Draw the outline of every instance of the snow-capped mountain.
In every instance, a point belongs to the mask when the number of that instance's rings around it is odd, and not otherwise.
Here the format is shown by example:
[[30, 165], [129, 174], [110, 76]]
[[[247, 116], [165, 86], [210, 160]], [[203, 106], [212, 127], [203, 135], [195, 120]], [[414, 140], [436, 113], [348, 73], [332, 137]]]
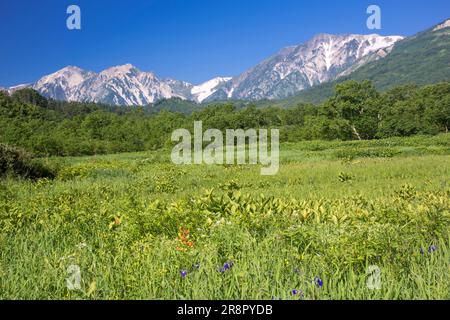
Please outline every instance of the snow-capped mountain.
[[77, 86], [76, 93], [73, 100], [80, 101], [88, 101], [101, 102], [118, 105], [145, 105], [155, 101], [176, 96], [171, 87], [165, 82], [156, 77], [152, 72], [143, 72], [130, 64], [126, 64], [119, 66], [111, 67], [88, 79]]
[[[320, 34], [304, 44], [284, 48], [276, 54], [234, 78], [218, 77], [197, 85], [175, 79], [161, 79], [151, 72], [144, 72], [129, 64], [112, 67], [97, 73], [70, 66], [64, 68], [52, 74], [45, 76], [33, 84], [18, 87], [31, 87], [45, 96], [59, 100], [107, 103], [117, 105], [145, 105], [164, 99], [176, 97], [201, 103], [205, 101], [233, 99], [243, 99], [248, 100], [285, 98], [315, 85], [330, 81], [350, 73], [367, 63], [387, 56], [395, 43], [404, 37], [398, 36], [361, 35], [340, 35]], [[9, 87], [9, 91], [18, 90]]]
[[77, 67], [70, 66], [62, 69], [50, 75], [44, 77], [31, 87], [48, 97], [61, 100], [98, 102], [119, 105], [145, 105], [164, 98], [169, 98], [177, 95], [172, 90], [170, 85], [159, 79], [152, 72], [142, 72], [130, 64], [118, 66], [112, 67], [98, 73], [83, 70]]
[[44, 95], [59, 100], [67, 100], [69, 101], [76, 100], [75, 96], [77, 95], [78, 87], [85, 81], [95, 75], [94, 73], [86, 71], [74, 66], [68, 66], [52, 74], [45, 76], [36, 82], [32, 87]]
[[195, 97], [195, 100], [201, 102], [205, 100], [215, 93], [220, 86], [227, 83], [233, 78], [229, 77], [216, 77], [197, 86], [192, 87], [191, 92], [192, 96]]
[[304, 44], [284, 48], [275, 55], [271, 57], [233, 79], [217, 91], [210, 99], [223, 99], [224, 97], [236, 99], [248, 99], [252, 100], [285, 98], [315, 85], [333, 80], [341, 75], [346, 74], [346, 70], [354, 70], [358, 67], [370, 61], [381, 58], [386, 55], [395, 43], [404, 38], [400, 36], [358, 35], [340, 35], [320, 34]]
[[167, 99], [175, 97], [201, 102], [215, 92], [216, 88], [231, 78], [215, 78], [197, 86], [186, 82], [172, 79], [159, 79], [153, 72], [143, 72], [130, 64], [126, 64], [109, 68], [98, 73], [83, 70], [77, 67], [71, 66], [66, 67], [52, 74], [45, 76], [34, 84], [28, 85], [21, 85], [20, 88], [31, 87], [45, 96], [59, 100], [106, 103], [116, 105], [146, 105], [162, 99]]

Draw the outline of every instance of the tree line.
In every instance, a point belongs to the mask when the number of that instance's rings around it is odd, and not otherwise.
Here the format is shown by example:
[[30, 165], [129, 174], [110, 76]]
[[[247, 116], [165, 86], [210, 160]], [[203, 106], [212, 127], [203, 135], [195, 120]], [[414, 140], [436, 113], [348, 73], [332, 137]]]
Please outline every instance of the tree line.
[[[363, 140], [422, 134], [433, 135], [449, 131], [450, 125], [450, 82], [445, 82], [421, 87], [414, 85], [399, 86], [384, 92], [378, 92], [370, 81], [348, 81], [335, 86], [334, 95], [320, 105], [306, 104], [302, 103], [287, 109], [269, 106], [260, 109], [256, 103], [242, 107], [242, 103], [226, 102], [212, 103], [205, 107], [195, 109], [189, 114], [165, 110], [156, 110], [150, 106], [134, 107], [121, 107], [90, 103], [56, 101], [51, 99], [47, 99], [32, 89], [19, 90], [10, 95], [5, 92], [0, 92], [0, 142], [24, 148], [38, 155], [73, 156], [151, 150], [158, 149], [171, 144], [170, 138], [173, 130], [180, 128], [193, 129], [193, 121], [203, 121], [203, 128], [231, 129], [266, 128], [280, 128], [280, 141], [291, 142], [306, 140]], [[182, 102], [174, 101], [178, 109]], [[171, 105], [170, 99], [163, 104]]]

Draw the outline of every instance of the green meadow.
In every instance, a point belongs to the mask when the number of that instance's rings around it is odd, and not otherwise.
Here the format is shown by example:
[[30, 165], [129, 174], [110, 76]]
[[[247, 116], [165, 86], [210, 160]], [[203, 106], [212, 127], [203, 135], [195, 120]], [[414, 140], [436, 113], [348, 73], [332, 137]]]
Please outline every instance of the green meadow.
[[276, 176], [261, 176], [259, 165], [173, 165], [170, 160], [170, 149], [135, 153], [81, 157], [40, 159], [48, 166], [56, 169], [55, 179], [28, 180], [10, 176], [0, 181], [0, 299], [277, 299], [290, 300], [335, 299], [450, 299], [450, 134], [366, 141], [316, 141], [280, 144], [280, 170]]

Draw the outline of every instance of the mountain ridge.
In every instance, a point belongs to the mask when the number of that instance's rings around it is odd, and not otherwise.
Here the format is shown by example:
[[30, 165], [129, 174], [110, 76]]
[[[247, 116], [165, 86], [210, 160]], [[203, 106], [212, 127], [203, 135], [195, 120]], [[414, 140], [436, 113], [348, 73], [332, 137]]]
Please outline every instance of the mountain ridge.
[[[403, 37], [399, 36], [382, 36], [375, 34], [365, 35], [347, 34], [335, 35], [320, 33], [305, 43], [283, 48], [274, 55], [235, 77], [215, 77], [196, 86], [188, 82], [169, 78], [160, 80], [153, 72], [141, 71], [130, 63], [110, 67], [97, 73], [92, 71], [84, 70], [76, 66], [68, 66], [43, 77], [29, 86], [47, 97], [59, 100], [102, 103], [127, 106], [151, 104], [163, 99], [180, 98], [198, 103], [230, 99], [246, 100], [277, 99], [289, 97], [300, 91], [333, 79], [362, 58], [372, 54], [379, 49], [384, 49], [393, 45]], [[13, 87], [8, 91], [15, 91]]]
[[382, 36], [375, 34], [364, 35], [350, 34], [333, 35], [324, 33], [320, 33], [308, 41], [302, 44], [283, 48], [273, 55], [234, 78], [222, 88], [222, 92], [218, 92], [213, 98], [223, 98], [226, 94], [227, 98], [253, 100], [286, 98], [298, 92], [333, 79], [360, 59], [376, 51], [392, 46], [404, 37], [398, 36]]
[[[398, 55], [399, 49], [405, 41], [412, 41], [424, 33], [435, 32], [447, 33], [447, 29], [450, 25], [450, 18], [431, 28], [407, 38], [400, 36], [382, 36], [375, 34], [362, 35], [354, 34], [337, 34], [319, 33], [304, 43], [281, 48], [273, 55], [234, 77], [216, 77], [197, 85], [184, 81], [168, 78], [162, 79], [152, 72], [141, 71], [131, 64], [113, 66], [99, 72], [87, 71], [75, 66], [68, 66], [43, 77], [33, 84], [25, 84], [9, 88], [9, 92], [26, 87], [31, 87], [47, 97], [60, 100], [103, 103], [128, 106], [153, 104], [158, 101], [176, 98], [201, 103], [223, 100], [244, 100], [249, 101], [294, 99], [298, 96], [314, 95], [321, 90], [328, 92], [332, 84], [346, 79], [361, 78], [361, 74], [371, 73], [367, 71], [372, 65], [383, 65], [383, 61], [389, 61], [390, 57]], [[382, 73], [389, 73], [384, 68]], [[444, 67], [442, 72], [447, 72]], [[411, 53], [405, 52], [405, 56]]]
[[332, 95], [334, 86], [337, 84], [347, 80], [354, 80], [358, 81], [367, 80], [371, 80], [374, 84], [376, 88], [382, 91], [388, 89], [393, 86], [411, 84], [422, 85], [431, 84], [443, 81], [450, 81], [450, 18], [441, 22], [436, 25], [400, 41], [394, 46], [385, 58], [374, 61], [370, 61], [351, 73], [331, 82], [321, 84], [299, 93], [282, 101], [277, 102], [283, 106], [290, 106], [299, 103], [320, 103]]

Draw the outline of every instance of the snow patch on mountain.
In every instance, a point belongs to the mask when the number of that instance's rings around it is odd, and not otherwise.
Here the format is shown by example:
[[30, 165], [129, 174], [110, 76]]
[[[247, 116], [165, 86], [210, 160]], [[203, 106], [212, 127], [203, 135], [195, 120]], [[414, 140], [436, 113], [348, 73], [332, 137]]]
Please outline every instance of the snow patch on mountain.
[[28, 88], [32, 85], [30, 84], [19, 84], [19, 85], [8, 87], [10, 88], [0, 88], [1, 91], [5, 91], [9, 93], [7, 94], [11, 94], [18, 90], [25, 89], [23, 88]]
[[390, 47], [397, 42], [403, 39], [403, 37], [399, 36], [383, 37], [376, 35], [370, 35], [366, 40], [369, 44], [364, 47], [364, 50], [362, 54], [359, 58], [363, 57], [374, 52], [385, 48]]
[[375, 34], [369, 35], [341, 35], [319, 34], [306, 43], [296, 46], [287, 47], [281, 50], [275, 55], [267, 59], [233, 79], [217, 91], [222, 97], [224, 90], [228, 98], [253, 100], [264, 99], [277, 99], [287, 97], [318, 84], [333, 80], [355, 63], [364, 57], [378, 51], [392, 46], [404, 37], [398, 36], [383, 37]]
[[324, 43], [324, 57], [326, 65], [326, 70], [329, 71], [332, 65], [333, 46], [333, 41], [331, 38], [329, 43]]
[[191, 92], [192, 96], [194, 97], [197, 102], [201, 102], [208, 98], [209, 97], [214, 93], [216, 92], [218, 87], [224, 83], [229, 82], [232, 78], [230, 77], [216, 77], [199, 85], [192, 87]]
[[433, 30], [433, 31], [437, 31], [445, 28], [450, 27], [450, 19], [447, 20], [441, 24], [437, 25]]

